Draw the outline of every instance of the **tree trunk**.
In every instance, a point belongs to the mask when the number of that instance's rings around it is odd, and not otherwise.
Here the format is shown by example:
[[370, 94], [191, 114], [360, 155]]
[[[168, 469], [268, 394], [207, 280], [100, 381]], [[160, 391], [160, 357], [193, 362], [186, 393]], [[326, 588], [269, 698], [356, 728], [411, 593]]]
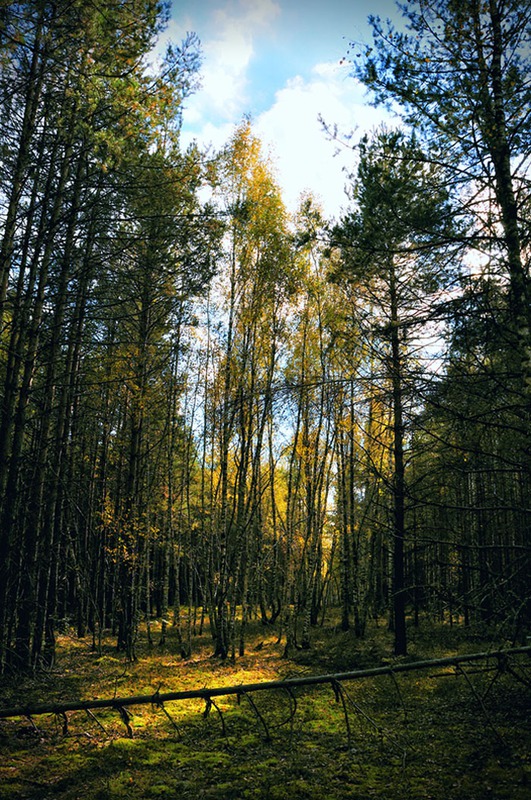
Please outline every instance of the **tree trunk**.
[[394, 542], [393, 553], [393, 597], [394, 649], [395, 655], [407, 655], [406, 615], [405, 610], [404, 558], [405, 528], [405, 481], [403, 403], [402, 394], [402, 364], [401, 359], [397, 293], [394, 266], [390, 264], [391, 332], [391, 361], [390, 366], [392, 383], [393, 431], [393, 446], [394, 468], [393, 481], [394, 523], [393, 538]]

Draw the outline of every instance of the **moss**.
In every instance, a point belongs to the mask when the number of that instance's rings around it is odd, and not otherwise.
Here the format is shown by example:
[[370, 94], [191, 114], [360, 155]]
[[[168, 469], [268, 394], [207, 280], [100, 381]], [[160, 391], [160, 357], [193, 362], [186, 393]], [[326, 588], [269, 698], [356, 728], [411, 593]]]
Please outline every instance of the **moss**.
[[[292, 719], [293, 701], [283, 692], [256, 693], [252, 699], [270, 729], [271, 741], [265, 741], [265, 730], [248, 701], [220, 697], [216, 702], [223, 714], [226, 736], [215, 708], [204, 718], [204, 701], [169, 702], [166, 708], [179, 728], [177, 732], [161, 710], [151, 706], [133, 707], [134, 739], [126, 738], [124, 726], [115, 709], [96, 712], [105, 732], [82, 712], [69, 715], [69, 736], [63, 737], [61, 720], [46, 716], [38, 719], [38, 732], [23, 719], [0, 722], [0, 799], [106, 800], [123, 797], [133, 800], [148, 798], [274, 800], [367, 800], [374, 798], [397, 800], [527, 800], [531, 779], [527, 757], [531, 721], [529, 690], [507, 673], [499, 676], [490, 688], [492, 673], [470, 673], [474, 693], [465, 679], [441, 671], [438, 675], [414, 672], [398, 676], [396, 682], [385, 676], [345, 683], [350, 740], [343, 706], [329, 685], [296, 690], [297, 710]], [[138, 693], [138, 687], [161, 687], [161, 691], [253, 682], [302, 673], [298, 660], [287, 662], [273, 644], [239, 661], [221, 664], [203, 654], [184, 663], [169, 652], [145, 654], [126, 670], [110, 653], [99, 658], [63, 639], [63, 661], [70, 671], [47, 676], [39, 687], [33, 678], [28, 689], [36, 701], [57, 697], [98, 697]], [[311, 673], [329, 671], [336, 663], [348, 667], [380, 665], [389, 637], [382, 625], [373, 638], [362, 642], [347, 634], [324, 628], [315, 630], [315, 647], [303, 654]], [[435, 626], [424, 636], [417, 630], [412, 645], [415, 657], [439, 656], [467, 650], [462, 632], [443, 630], [439, 642]], [[485, 649], [476, 643], [471, 649]]]
[[177, 787], [162, 783], [155, 783], [148, 787], [147, 788], [145, 797], [151, 798], [171, 798], [171, 800], [175, 800], [176, 794], [176, 788]]
[[123, 771], [109, 780], [108, 785], [109, 797], [129, 797], [134, 786], [134, 779], [130, 771]]

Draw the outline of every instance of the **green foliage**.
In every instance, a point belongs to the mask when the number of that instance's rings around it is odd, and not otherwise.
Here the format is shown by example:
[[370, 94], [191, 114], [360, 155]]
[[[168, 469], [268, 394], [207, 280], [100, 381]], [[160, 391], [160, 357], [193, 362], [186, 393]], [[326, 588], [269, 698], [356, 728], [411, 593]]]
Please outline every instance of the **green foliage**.
[[[529, 27], [526, 23], [529, 12], [529, 0], [514, 0], [501, 4], [471, 0], [456, 3], [451, 0], [429, 0], [421, 3], [407, 2], [401, 8], [409, 31], [386, 23], [373, 15], [369, 17], [373, 30], [373, 46], [361, 51], [356, 44], [352, 45], [361, 57], [357, 64], [353, 64], [355, 74], [372, 89], [376, 103], [396, 101], [405, 113], [405, 119], [417, 130], [451, 143], [455, 148], [454, 154], [465, 158], [470, 164], [481, 155], [481, 149], [473, 145], [473, 135], [483, 136], [487, 148], [491, 146], [497, 123], [493, 106], [492, 81], [495, 75], [492, 66], [499, 57], [503, 60], [502, 84], [508, 119], [515, 134], [512, 144], [516, 152], [529, 153], [529, 128], [521, 123], [525, 116], [530, 97], [529, 72]], [[502, 38], [497, 40], [497, 26], [501, 26]], [[502, 41], [503, 53], [498, 49]]]
[[[0, 241], [0, 315], [3, 319], [0, 382], [2, 394], [1, 432], [0, 643], [1, 668], [27, 669], [53, 660], [55, 623], [70, 603], [54, 576], [75, 569], [80, 631], [103, 624], [105, 612], [117, 616], [120, 641], [133, 658], [138, 615], [138, 587], [145, 551], [164, 526], [161, 521], [167, 501], [167, 465], [191, 459], [171, 451], [162, 432], [177, 429], [175, 367], [182, 345], [179, 327], [191, 324], [190, 298], [204, 291], [212, 276], [221, 227], [202, 207], [197, 194], [204, 177], [198, 148], [179, 152], [181, 102], [194, 88], [200, 63], [197, 37], [191, 35], [179, 46], [171, 46], [160, 64], [148, 65], [153, 46], [168, 19], [168, 7], [156, 0], [92, 4], [62, 1], [55, 3], [14, 3], [3, 11], [5, 36], [0, 44], [0, 92], [10, 111], [0, 118], [4, 163], [2, 174], [2, 233]], [[90, 520], [82, 549], [79, 538], [68, 554], [60, 544], [77, 525], [65, 510], [75, 492], [81, 499], [74, 514]], [[114, 580], [117, 591], [106, 612], [98, 602]], [[73, 485], [65, 474], [77, 475]], [[14, 550], [23, 554], [24, 568]]]
[[358, 53], [360, 60], [354, 67], [354, 74], [371, 88], [376, 103], [393, 102], [412, 130], [424, 141], [429, 143], [435, 161], [443, 165], [453, 192], [462, 202], [467, 214], [475, 219], [476, 237], [489, 243], [487, 248], [497, 259], [510, 286], [511, 324], [520, 380], [528, 422], [529, 389], [531, 385], [530, 302], [529, 276], [524, 241], [525, 198], [519, 187], [528, 184], [531, 145], [529, 120], [530, 82], [530, 55], [529, 0], [504, 2], [469, 0], [460, 4], [449, 0], [430, 0], [421, 3], [409, 2], [401, 7], [409, 31], [400, 31], [372, 16], [374, 47]]
[[[412, 28], [407, 37], [373, 22], [377, 45], [360, 60], [359, 76], [378, 92], [377, 99], [403, 102], [412, 131], [382, 129], [359, 142], [351, 209], [332, 233], [314, 198], [305, 194], [293, 220], [287, 214], [270, 160], [246, 118], [219, 153], [206, 157], [195, 144], [182, 152], [179, 139], [184, 99], [199, 85], [200, 45], [193, 33], [154, 64], [152, 46], [167, 20], [168, 4], [147, 0], [99, 2], [2, 3], [0, 55], [0, 668], [6, 674], [53, 667], [57, 633], [74, 625], [80, 642], [90, 635], [95, 667], [117, 688], [127, 688], [131, 676], [106, 649], [109, 630], [132, 665], [144, 655], [141, 622], [150, 647], [173, 648], [184, 658], [203, 651], [205, 633], [233, 676], [237, 653], [245, 665], [248, 632], [260, 618], [264, 634], [257, 646], [265, 654], [275, 636], [301, 668], [319, 660], [310, 646], [330, 607], [342, 602], [342, 633], [328, 650], [329, 664], [388, 656], [389, 635], [362, 653], [344, 649], [350, 626], [361, 642], [374, 617], [434, 618], [456, 624], [505, 626], [516, 639], [525, 635], [528, 616], [529, 426], [526, 362], [529, 353], [527, 249], [529, 231], [527, 29], [517, 3], [430, 1], [405, 6]], [[260, 747], [260, 732], [248, 733], [237, 711], [231, 743]], [[109, 777], [109, 792], [125, 794], [136, 774], [128, 767]], [[290, 790], [312, 795], [305, 763]], [[213, 707], [199, 732], [212, 745], [217, 714]], [[324, 715], [308, 705], [307, 725], [322, 735]], [[81, 674], [75, 665], [65, 685], [80, 687]], [[341, 707], [326, 717], [325, 730], [341, 720]], [[282, 708], [271, 699], [268, 709], [280, 725]], [[159, 682], [156, 668], [146, 682], [154, 692]], [[120, 724], [111, 710], [103, 715], [106, 725]], [[210, 794], [230, 791], [221, 778]], [[160, 671], [171, 675], [171, 658]]]

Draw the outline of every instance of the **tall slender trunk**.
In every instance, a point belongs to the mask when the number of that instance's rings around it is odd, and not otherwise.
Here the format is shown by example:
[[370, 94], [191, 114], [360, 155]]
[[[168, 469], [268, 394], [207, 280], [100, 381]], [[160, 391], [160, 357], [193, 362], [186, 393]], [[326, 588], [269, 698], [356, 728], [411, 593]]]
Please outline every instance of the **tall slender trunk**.
[[402, 367], [398, 304], [395, 269], [392, 263], [390, 269], [391, 331], [391, 364], [393, 424], [393, 456], [394, 460], [393, 481], [393, 515], [394, 519], [393, 528], [393, 605], [394, 627], [394, 655], [407, 655], [406, 617], [405, 612], [404, 559], [405, 527], [405, 478]]
[[[531, 380], [531, 302], [528, 273], [522, 259], [522, 244], [518, 221], [519, 212], [512, 175], [511, 156], [511, 143], [508, 137], [506, 110], [507, 105], [503, 59], [505, 50], [504, 35], [500, 13], [500, 4], [495, 0], [488, 0], [492, 42], [489, 64], [486, 57], [483, 39], [481, 15], [484, 9], [476, 1], [473, 11], [473, 22], [483, 94], [483, 134], [494, 169], [496, 197], [500, 208], [510, 285], [510, 309], [512, 313], [517, 350], [518, 366], [521, 375], [522, 407], [522, 453], [528, 463], [530, 454]], [[529, 491], [529, 470], [527, 470], [527, 491]]]
[[[63, 154], [59, 178], [55, 191], [44, 249], [39, 265], [38, 286], [26, 343], [24, 370], [15, 411], [9, 469], [6, 480], [5, 501], [2, 516], [3, 537], [8, 541], [14, 524], [18, 493], [17, 488], [20, 475], [19, 470], [26, 428], [27, 415], [33, 380], [50, 267], [55, 243], [56, 229], [64, 202], [64, 190], [70, 173], [72, 148], [71, 143], [67, 143]], [[36, 582], [36, 572], [41, 512], [39, 511], [37, 525], [34, 514], [31, 524], [25, 524], [23, 548], [25, 567], [20, 577], [20, 588], [17, 603], [17, 627], [16, 640], [11, 656], [14, 663], [23, 668], [29, 667], [31, 660], [29, 642], [34, 590]], [[42, 481], [38, 480], [31, 501], [35, 509], [41, 508]], [[12, 579], [4, 584], [3, 592], [9, 591], [9, 585], [13, 586]]]
[[43, 46], [43, 29], [44, 3], [40, 2], [39, 14], [32, 46], [32, 52], [29, 73], [26, 81], [27, 93], [24, 99], [24, 113], [18, 143], [18, 150], [11, 180], [11, 186], [0, 248], [0, 332], [2, 329], [9, 276], [14, 250], [14, 242], [20, 208], [20, 201], [27, 175], [27, 171], [32, 155], [32, 141], [34, 134], [36, 117], [42, 90], [45, 71], [44, 67], [46, 59]]

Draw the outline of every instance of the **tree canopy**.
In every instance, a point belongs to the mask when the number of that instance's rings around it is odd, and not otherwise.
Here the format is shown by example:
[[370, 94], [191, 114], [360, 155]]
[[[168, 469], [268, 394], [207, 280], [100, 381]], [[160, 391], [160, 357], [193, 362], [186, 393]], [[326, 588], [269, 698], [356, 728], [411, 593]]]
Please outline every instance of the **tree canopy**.
[[465, 626], [501, 626], [516, 641], [529, 623], [530, 424], [531, 352], [529, 331], [530, 3], [526, 0], [411, 0], [401, 5], [404, 30], [372, 16], [373, 46], [355, 48], [352, 75], [366, 84], [374, 101], [394, 108], [398, 123], [364, 135], [353, 149], [348, 209], [339, 221], [328, 221], [312, 194], [302, 193], [296, 214], [287, 213], [273, 164], [249, 118], [244, 118], [218, 153], [181, 143], [184, 100], [200, 85], [201, 48], [194, 33], [153, 61], [153, 47], [168, 21], [166, 6], [151, 0], [97, 4], [59, 0], [2, 4], [0, 24], [0, 666], [5, 673], [51, 666], [57, 633], [68, 625], [97, 649], [109, 629], [126, 658], [135, 659], [138, 628], [160, 626], [160, 645], [166, 648], [168, 625], [175, 625], [182, 658], [192, 655], [195, 634], [208, 623], [215, 655], [233, 659], [245, 653], [250, 620], [276, 627], [286, 653], [312, 647], [312, 632], [332, 606], [341, 609], [341, 628], [362, 640], [370, 621], [385, 618], [394, 633], [394, 655], [408, 654], [408, 628], [433, 618]]

